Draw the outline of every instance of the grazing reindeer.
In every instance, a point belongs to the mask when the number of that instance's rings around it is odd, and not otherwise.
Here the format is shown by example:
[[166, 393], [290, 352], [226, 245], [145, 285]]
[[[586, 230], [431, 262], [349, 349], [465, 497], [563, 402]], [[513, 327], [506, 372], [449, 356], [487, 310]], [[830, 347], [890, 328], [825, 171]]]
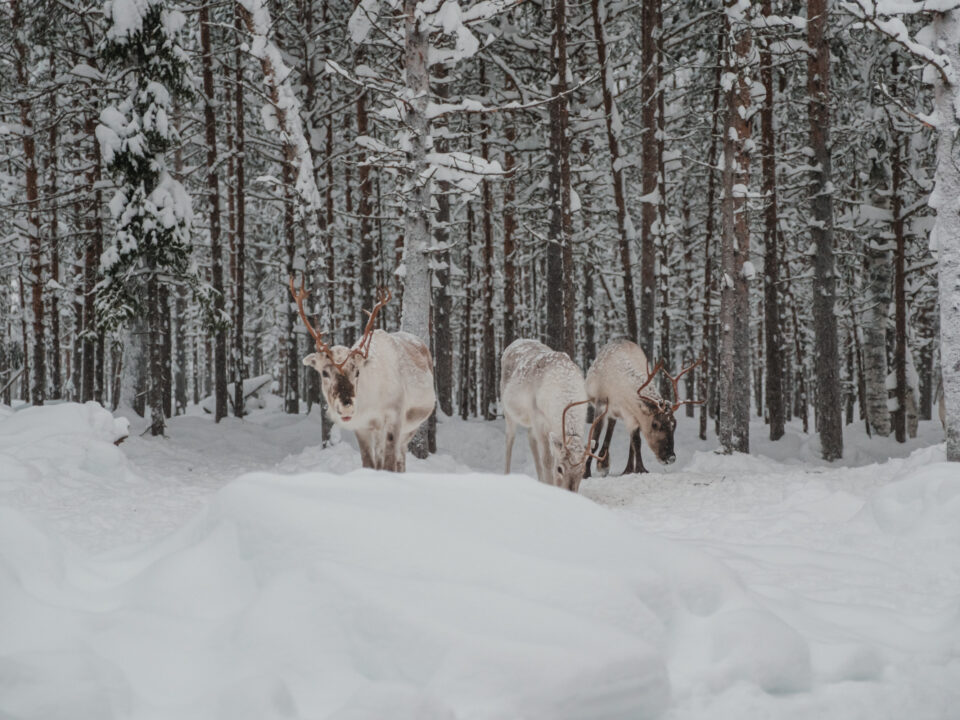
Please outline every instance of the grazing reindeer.
[[340, 426], [355, 431], [364, 467], [404, 472], [408, 444], [419, 427], [434, 411], [435, 397], [432, 360], [428, 347], [416, 336], [403, 332], [388, 333], [373, 327], [379, 310], [391, 299], [390, 291], [378, 291], [378, 301], [369, 316], [363, 336], [352, 348], [327, 345], [308, 320], [302, 303], [308, 294], [302, 281], [298, 292], [291, 275], [290, 291], [297, 303], [301, 318], [315, 341], [317, 352], [304, 357], [303, 364], [314, 368], [321, 376], [321, 383], [331, 419]]
[[506, 449], [505, 472], [510, 473], [512, 450], [517, 425], [528, 427], [528, 438], [539, 481], [577, 492], [582, 478], [594, 429], [603, 416], [593, 423], [584, 444], [581, 433], [586, 421], [587, 396], [581, 371], [565, 353], [552, 351], [545, 345], [534, 340], [520, 339], [510, 344], [503, 352], [500, 389], [506, 424]]
[[[608, 414], [601, 455], [603, 459], [598, 461], [598, 472], [605, 477], [609, 471], [609, 447], [616, 421], [625, 421], [630, 440], [630, 453], [624, 474], [647, 472], [641, 458], [641, 434], [661, 464], [670, 464], [675, 461], [674, 446], [674, 433], [676, 426], [675, 411], [684, 404], [699, 404], [690, 400], [669, 403], [662, 398], [651, 383], [661, 369], [672, 382], [675, 400], [678, 396], [678, 382], [683, 375], [698, 365], [700, 360], [683, 369], [675, 378], [665, 371], [661, 362], [651, 369], [645, 354], [638, 345], [626, 339], [617, 339], [602, 348], [587, 374], [586, 383], [587, 394], [595, 407], [603, 406]], [[590, 464], [588, 459], [586, 473], [589, 478]]]

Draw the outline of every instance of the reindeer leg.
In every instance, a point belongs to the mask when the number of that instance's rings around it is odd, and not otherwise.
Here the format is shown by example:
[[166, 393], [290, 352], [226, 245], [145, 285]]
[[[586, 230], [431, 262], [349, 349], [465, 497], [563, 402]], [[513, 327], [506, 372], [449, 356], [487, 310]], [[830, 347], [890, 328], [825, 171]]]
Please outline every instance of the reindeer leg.
[[635, 473], [647, 473], [648, 471], [643, 464], [641, 455], [642, 441], [640, 430], [636, 429], [632, 437], [632, 453], [635, 454]]
[[400, 429], [399, 422], [390, 417], [385, 424], [385, 441], [383, 457], [384, 457], [384, 469], [394, 472], [397, 472], [397, 452], [400, 439], [399, 436]]
[[[586, 461], [583, 476], [583, 478], [591, 478], [592, 455], [588, 455]], [[595, 454], [600, 442], [599, 432], [597, 432], [593, 440], [592, 447], [589, 448], [590, 452]], [[605, 421], [604, 419], [598, 429], [602, 431]]]
[[610, 454], [609, 450], [614, 430], [616, 423], [616, 419], [612, 417], [608, 417], [606, 421], [606, 430], [599, 455], [603, 458], [597, 465], [598, 474], [602, 477], [606, 477], [609, 473], [610, 461]]
[[541, 465], [542, 463], [539, 447], [532, 428], [528, 428], [528, 439], [531, 452], [535, 462], [538, 481], [539, 480], [543, 481], [543, 477], [544, 477]]
[[506, 441], [505, 464], [504, 474], [509, 474], [511, 466], [512, 448], [515, 440], [516, 424], [506, 415]]
[[639, 428], [635, 428], [631, 432], [628, 427], [629, 443], [629, 455], [627, 465], [622, 473], [625, 475], [632, 474], [638, 471], [636, 463], [637, 454], [636, 451], [636, 442], [639, 435]]
[[362, 463], [362, 467], [367, 468], [374, 468], [375, 466], [373, 455], [371, 451], [370, 435], [368, 433], [357, 431], [355, 434], [356, 436], [361, 455]]

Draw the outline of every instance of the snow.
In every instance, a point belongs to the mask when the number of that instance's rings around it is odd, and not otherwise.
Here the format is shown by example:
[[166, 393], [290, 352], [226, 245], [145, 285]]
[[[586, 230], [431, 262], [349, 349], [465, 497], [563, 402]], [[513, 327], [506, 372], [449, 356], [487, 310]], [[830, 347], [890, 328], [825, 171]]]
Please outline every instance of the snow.
[[[818, 439], [791, 426], [778, 444], [758, 439], [754, 455], [715, 455], [716, 442], [696, 440], [696, 422], [679, 417], [676, 464], [646, 475], [586, 479], [579, 496], [534, 482], [532, 459], [517, 442], [514, 461], [524, 475], [502, 476], [503, 424], [440, 418], [440, 453], [400, 475], [362, 470], [350, 433], [321, 448], [319, 416], [285, 416], [270, 395], [265, 408], [216, 424], [197, 407], [171, 421], [167, 440], [139, 436], [147, 421], [114, 417], [94, 403], [0, 411], [0, 716], [22, 718], [683, 718], [950, 718], [960, 699], [960, 471], [945, 461], [939, 424], [921, 422], [919, 437], [903, 445], [847, 427], [844, 461], [830, 466], [819, 459]], [[626, 439], [616, 434], [613, 463], [625, 462]]]

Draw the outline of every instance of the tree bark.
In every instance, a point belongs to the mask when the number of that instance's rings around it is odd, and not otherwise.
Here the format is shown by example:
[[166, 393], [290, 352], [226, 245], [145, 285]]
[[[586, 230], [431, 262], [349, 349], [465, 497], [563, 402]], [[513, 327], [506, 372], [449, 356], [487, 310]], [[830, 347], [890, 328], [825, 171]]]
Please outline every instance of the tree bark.
[[[405, 46], [404, 59], [405, 77], [410, 100], [406, 107], [405, 123], [410, 133], [405, 184], [404, 252], [403, 261], [405, 272], [403, 289], [401, 327], [405, 331], [415, 335], [429, 346], [430, 336], [429, 326], [431, 283], [428, 253], [430, 244], [429, 227], [431, 208], [431, 183], [427, 171], [426, 153], [431, 141], [430, 119], [427, 114], [429, 95], [429, 33], [418, 14], [419, 0], [403, 0], [403, 11], [405, 18]], [[410, 450], [416, 457], [423, 458], [428, 454], [427, 427], [423, 424], [409, 444]]]
[[704, 402], [701, 408], [699, 423], [699, 436], [702, 441], [707, 439], [707, 421], [711, 411], [712, 395], [709, 391], [710, 380], [715, 363], [712, 339], [713, 335], [711, 306], [714, 289], [713, 270], [713, 252], [711, 247], [715, 231], [714, 210], [716, 187], [717, 139], [717, 126], [720, 113], [720, 87], [721, 73], [724, 66], [724, 41], [725, 33], [721, 33], [718, 39], [716, 70], [713, 88], [710, 139], [707, 164], [708, 168], [706, 210], [704, 240], [704, 288], [702, 322], [701, 357], [704, 361], [700, 369], [700, 380], [699, 393]]
[[752, 47], [749, 13], [733, 18], [736, 3], [728, 0], [725, 18], [730, 45], [726, 54], [726, 74], [733, 79], [726, 93], [727, 118], [723, 141], [724, 146], [721, 265], [723, 276], [721, 295], [720, 420], [720, 442], [726, 452], [749, 452], [749, 438], [751, 365], [750, 310], [749, 297], [750, 273], [744, 271], [744, 264], [749, 257], [750, 249], [749, 227], [747, 221], [747, 195], [749, 182], [750, 96], [752, 83], [749, 64]]
[[657, 82], [659, 77], [657, 43], [657, 21], [660, 0], [641, 0], [641, 43], [640, 66], [642, 74], [640, 83], [641, 123], [642, 200], [641, 211], [641, 289], [639, 343], [647, 354], [654, 353], [655, 332], [656, 292], [655, 258], [656, 248], [656, 236], [654, 229], [657, 214], [659, 165], [657, 155], [658, 144], [657, 131]]
[[213, 63], [210, 29], [209, 4], [204, 1], [199, 11], [202, 75], [203, 81], [207, 179], [207, 186], [210, 206], [209, 223], [212, 263], [211, 269], [214, 298], [215, 329], [214, 334], [214, 377], [215, 421], [219, 422], [228, 412], [226, 358], [226, 325], [224, 321], [225, 305], [225, 294], [223, 278], [219, 180], [217, 169], [218, 154], [217, 149]]
[[[888, 394], [886, 380], [888, 372], [887, 361], [887, 324], [891, 299], [891, 251], [882, 226], [874, 230], [865, 250], [864, 274], [863, 353], [865, 401], [868, 426], [875, 435], [887, 437], [891, 430], [890, 413], [887, 401]], [[870, 178], [872, 189], [872, 202], [875, 207], [889, 211], [889, 192], [887, 186], [887, 175], [882, 163], [880, 152], [872, 164]]]
[[905, 277], [905, 237], [900, 194], [901, 190], [903, 170], [901, 160], [899, 139], [893, 134], [893, 146], [891, 150], [891, 162], [892, 172], [891, 195], [892, 228], [895, 241], [894, 301], [895, 307], [895, 338], [894, 361], [896, 408], [893, 412], [893, 423], [896, 441], [902, 443], [906, 441], [907, 431], [907, 356], [908, 352], [907, 344]]
[[568, 128], [569, 110], [567, 94], [566, 0], [554, 0], [552, 11], [552, 31], [551, 50], [553, 81], [551, 88], [553, 99], [550, 104], [550, 157], [549, 190], [550, 205], [549, 242], [546, 249], [547, 263], [547, 321], [546, 344], [556, 350], [565, 351], [572, 355], [572, 347], [567, 346], [571, 337], [567, 319], [573, 305], [569, 287], [572, 281], [568, 271], [569, 235], [570, 224], [569, 217], [570, 197]]
[[[772, 38], [769, 33], [762, 38], [759, 48], [761, 78], [765, 91], [765, 99], [760, 111], [762, 167], [762, 191], [765, 199], [764, 216], [764, 318], [766, 361], [766, 389], [765, 396], [771, 441], [779, 440], [784, 434], [783, 356], [782, 321], [778, 289], [779, 279], [779, 250], [777, 246], [778, 205], [777, 201], [776, 150], [774, 120], [775, 93], [773, 79], [773, 59], [770, 45]], [[763, 0], [762, 13], [765, 18], [772, 14], [772, 0]]]
[[43, 261], [39, 206], [38, 171], [34, 133], [29, 72], [30, 59], [21, 4], [21, 0], [11, 0], [12, 20], [16, 71], [20, 92], [19, 107], [25, 175], [26, 224], [29, 244], [31, 284], [31, 305], [33, 316], [33, 368], [31, 398], [33, 405], [43, 405], [46, 397], [46, 359], [43, 290]]
[[808, 116], [814, 168], [810, 177], [811, 221], [810, 230], [815, 250], [813, 290], [813, 311], [816, 350], [815, 359], [817, 382], [817, 424], [823, 458], [828, 461], [840, 459], [843, 454], [843, 433], [836, 316], [834, 310], [836, 299], [836, 277], [834, 253], [829, 97], [830, 87], [829, 82], [830, 60], [826, 33], [828, 22], [828, 0], [808, 0], [807, 40], [809, 49], [807, 66], [808, 84]]
[[[245, 111], [243, 73], [244, 55], [238, 42], [234, 54], [234, 98], [235, 154], [235, 205], [236, 209], [235, 232], [235, 247], [236, 251], [235, 266], [234, 339], [233, 356], [234, 410], [235, 417], [242, 417], [244, 413], [244, 402], [243, 383], [245, 376], [245, 351], [244, 338], [245, 316], [245, 288], [246, 250], [245, 221], [246, 200], [245, 175]], [[242, 34], [242, 21], [238, 8], [234, 5], [234, 27], [238, 38]]]
[[624, 306], [628, 336], [633, 340], [637, 340], [638, 330], [631, 253], [631, 245], [636, 239], [636, 234], [626, 206], [625, 191], [624, 161], [621, 154], [619, 137], [622, 126], [618, 110], [615, 104], [613, 74], [607, 55], [607, 40], [604, 22], [607, 15], [607, 8], [601, 5], [601, 0], [591, 0], [593, 28], [601, 74], [604, 112], [614, 194], [618, 235], [618, 251], [623, 278]]

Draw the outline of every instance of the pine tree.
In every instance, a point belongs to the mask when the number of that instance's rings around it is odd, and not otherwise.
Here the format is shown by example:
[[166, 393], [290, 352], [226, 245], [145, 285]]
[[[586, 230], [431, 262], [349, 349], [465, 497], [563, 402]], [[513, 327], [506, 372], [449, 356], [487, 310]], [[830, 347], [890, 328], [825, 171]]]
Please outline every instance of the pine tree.
[[115, 175], [119, 188], [109, 204], [116, 228], [100, 262], [105, 276], [99, 288], [98, 308], [102, 321], [113, 328], [135, 317], [145, 318], [145, 333], [134, 339], [145, 347], [148, 366], [147, 389], [152, 435], [164, 434], [164, 416], [162, 404], [162, 318], [159, 285], [167, 276], [180, 277], [187, 273], [190, 250], [191, 199], [181, 184], [167, 170], [166, 156], [178, 137], [172, 121], [174, 98], [191, 96], [193, 86], [186, 55], [179, 38], [187, 18], [177, 9], [170, 9], [160, 0], [113, 0], [104, 7], [110, 22], [102, 48], [103, 58], [126, 74], [126, 95], [119, 104], [105, 108], [96, 131], [105, 164]]

